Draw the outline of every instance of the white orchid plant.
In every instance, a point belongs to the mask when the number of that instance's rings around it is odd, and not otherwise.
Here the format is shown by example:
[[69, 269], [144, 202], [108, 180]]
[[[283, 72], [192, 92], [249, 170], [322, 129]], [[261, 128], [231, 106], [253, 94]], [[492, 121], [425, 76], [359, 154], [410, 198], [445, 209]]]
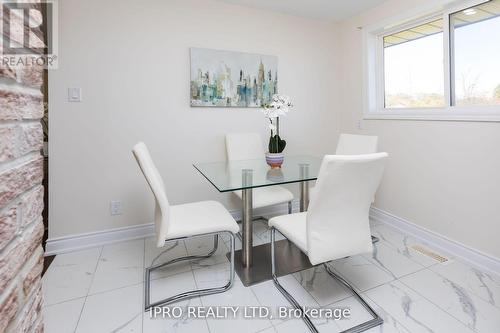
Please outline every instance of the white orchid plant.
[[282, 153], [286, 145], [286, 141], [281, 139], [279, 135], [279, 117], [287, 114], [293, 106], [289, 96], [276, 94], [272, 96], [271, 104], [264, 105], [262, 110], [264, 114], [269, 121], [269, 129], [271, 130], [271, 134], [269, 142], [269, 153]]

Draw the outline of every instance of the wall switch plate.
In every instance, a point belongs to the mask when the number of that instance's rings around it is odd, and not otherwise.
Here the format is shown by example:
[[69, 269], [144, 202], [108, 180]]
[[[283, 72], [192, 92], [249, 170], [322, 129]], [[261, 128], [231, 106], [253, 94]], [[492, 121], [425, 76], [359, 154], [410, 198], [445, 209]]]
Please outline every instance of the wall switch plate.
[[111, 201], [110, 204], [110, 214], [113, 215], [121, 215], [123, 212], [123, 206], [121, 201]]
[[68, 101], [71, 102], [81, 102], [82, 100], [82, 95], [81, 88], [75, 87], [71, 87], [69, 88], [68, 89]]

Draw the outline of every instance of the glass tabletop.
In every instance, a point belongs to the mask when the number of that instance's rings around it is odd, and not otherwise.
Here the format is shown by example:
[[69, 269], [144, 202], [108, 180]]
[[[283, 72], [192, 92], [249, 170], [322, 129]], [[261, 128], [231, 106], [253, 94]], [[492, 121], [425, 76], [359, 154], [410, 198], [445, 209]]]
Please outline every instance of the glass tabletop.
[[316, 180], [318, 175], [322, 159], [317, 157], [307, 156], [285, 156], [284, 162], [281, 168], [273, 169], [266, 163], [265, 158], [254, 160], [249, 160], [229, 161], [205, 163], [197, 163], [193, 165], [205, 178], [221, 192], [225, 192], [253, 188], [306, 181]]

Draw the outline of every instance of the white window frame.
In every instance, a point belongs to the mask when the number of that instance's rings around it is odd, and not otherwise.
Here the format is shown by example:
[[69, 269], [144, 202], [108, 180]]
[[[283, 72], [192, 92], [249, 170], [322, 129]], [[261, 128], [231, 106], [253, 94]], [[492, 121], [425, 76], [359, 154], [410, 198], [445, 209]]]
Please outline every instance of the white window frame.
[[[416, 9], [391, 18], [375, 25], [363, 28], [364, 80], [364, 87], [363, 92], [364, 106], [363, 119], [370, 119], [432, 120], [479, 121], [489, 121], [500, 122], [500, 106], [457, 106], [451, 105], [451, 87], [453, 83], [450, 76], [452, 72], [450, 54], [451, 50], [450, 37], [449, 16], [454, 13], [479, 4], [487, 2], [487, 0], [476, 0], [458, 1], [443, 0], [434, 1], [432, 5]], [[443, 18], [444, 93], [445, 107], [399, 108], [385, 108], [384, 60], [383, 55], [384, 50], [383, 37], [430, 21], [439, 17]]]

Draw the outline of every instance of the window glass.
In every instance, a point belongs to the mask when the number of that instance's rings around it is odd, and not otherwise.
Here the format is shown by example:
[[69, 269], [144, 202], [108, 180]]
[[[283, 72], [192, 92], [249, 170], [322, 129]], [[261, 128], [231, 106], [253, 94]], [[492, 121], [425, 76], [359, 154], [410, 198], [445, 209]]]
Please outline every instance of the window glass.
[[450, 25], [452, 53], [452, 91], [453, 103], [458, 106], [477, 105], [500, 105], [500, 0], [494, 0], [455, 13], [450, 16]]
[[443, 19], [437, 19], [427, 23], [383, 37], [384, 47], [384, 80], [385, 108], [408, 108], [431, 107], [441, 107], [445, 106], [444, 93], [443, 41]]

